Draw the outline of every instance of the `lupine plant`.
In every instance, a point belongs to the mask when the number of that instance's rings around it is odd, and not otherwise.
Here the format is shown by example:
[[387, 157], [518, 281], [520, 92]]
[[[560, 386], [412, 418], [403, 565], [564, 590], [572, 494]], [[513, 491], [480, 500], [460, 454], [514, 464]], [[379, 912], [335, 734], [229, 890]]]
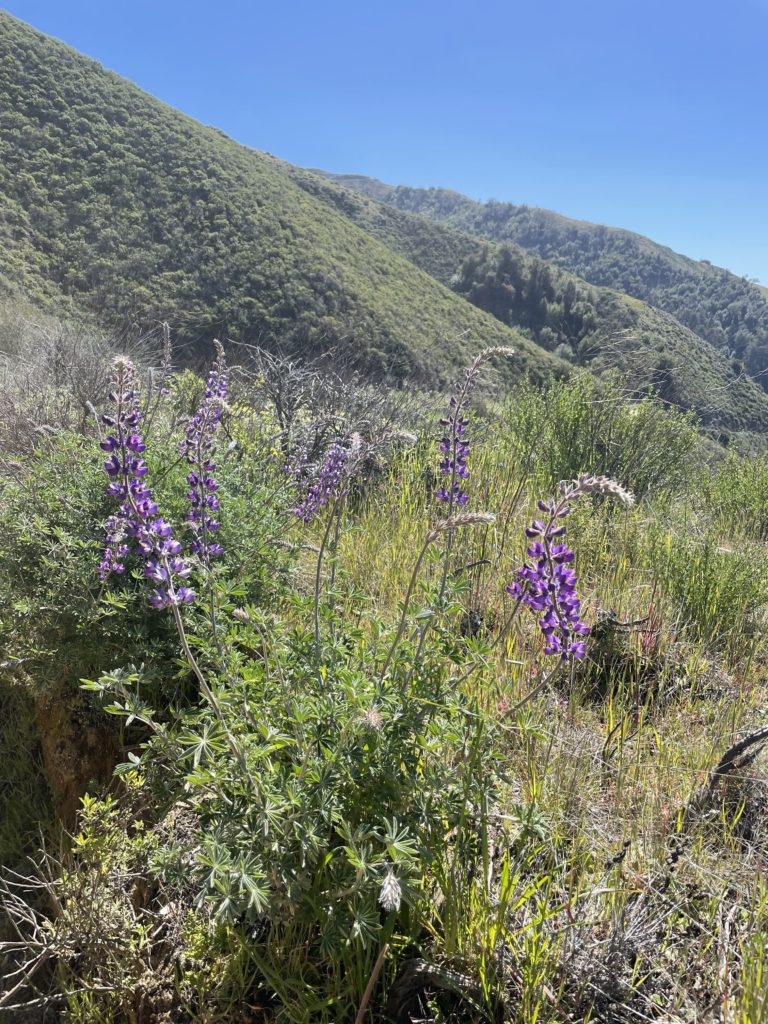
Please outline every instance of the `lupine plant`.
[[[443, 431], [439, 444], [439, 449], [442, 456], [438, 469], [446, 480], [435, 492], [436, 501], [447, 504], [446, 522], [453, 521], [455, 509], [464, 507], [470, 499], [463, 484], [471, 477], [467, 462], [472, 448], [467, 434], [468, 422], [466, 415], [469, 409], [471, 396], [477, 386], [486, 363], [495, 356], [511, 357], [514, 353], [513, 348], [496, 346], [483, 349], [466, 369], [450, 398], [449, 414], [439, 421]], [[454, 530], [449, 528], [443, 557], [442, 576], [436, 601], [438, 607], [445, 599], [454, 540]], [[420, 654], [430, 623], [429, 618], [421, 627], [418, 653]]]
[[[124, 572], [124, 564], [114, 559], [128, 555], [130, 548], [123, 538], [130, 538], [144, 561], [144, 576], [157, 585], [148, 598], [156, 610], [171, 608], [181, 647], [205, 698], [213, 710], [231, 751], [241, 768], [248, 774], [244, 756], [224, 715], [221, 702], [202, 670], [191, 648], [179, 606], [192, 604], [197, 594], [184, 583], [191, 573], [190, 562], [182, 557], [183, 545], [174, 537], [171, 525], [163, 518], [144, 479], [149, 468], [141, 456], [147, 448], [137, 431], [142, 418], [134, 365], [127, 358], [118, 357], [114, 364], [113, 389], [109, 395], [116, 411], [103, 417], [104, 426], [114, 431], [99, 446], [111, 456], [103, 465], [111, 481], [107, 489], [108, 495], [121, 501], [119, 512], [107, 522], [107, 548], [98, 572], [104, 580], [110, 571]], [[218, 359], [211, 373], [202, 406], [192, 417], [187, 427], [182, 449], [195, 469], [188, 475], [197, 481], [189, 495], [192, 509], [188, 516], [195, 535], [192, 545], [193, 556], [207, 562], [211, 555], [221, 553], [220, 545], [211, 545], [208, 537], [220, 527], [208, 514], [218, 507], [215, 480], [210, 475], [216, 468], [210, 457], [211, 437], [218, 424], [227, 383], [223, 352], [219, 345]]]
[[[320, 514], [326, 505], [338, 497], [342, 489], [349, 452], [339, 443], [334, 441], [330, 446], [316, 477], [307, 490], [299, 504], [291, 509], [292, 514], [308, 525]], [[293, 471], [297, 476], [304, 467], [299, 466]]]
[[603, 476], [592, 477], [582, 473], [576, 480], [560, 482], [559, 496], [546, 501], [538, 500], [537, 507], [545, 518], [535, 519], [525, 532], [530, 542], [527, 553], [533, 564], [525, 564], [516, 571], [517, 579], [505, 589], [539, 617], [538, 623], [545, 640], [544, 653], [549, 656], [557, 655], [563, 661], [584, 659], [586, 651], [585, 638], [591, 630], [581, 619], [581, 602], [576, 592], [577, 574], [570, 564], [574, 559], [574, 553], [563, 541], [566, 531], [564, 520], [573, 513], [573, 503], [586, 494], [595, 493], [616, 497], [628, 506], [633, 503], [633, 496], [614, 481]]
[[217, 359], [208, 377], [203, 402], [186, 427], [182, 450], [190, 467], [187, 481], [191, 488], [188, 495], [191, 508], [186, 518], [194, 537], [189, 550], [207, 564], [211, 557], [223, 554], [223, 548], [213, 537], [219, 529], [219, 522], [212, 516], [219, 510], [218, 485], [213, 475], [217, 467], [212, 458], [213, 437], [219, 427], [227, 396], [228, 378], [223, 347], [217, 342]]
[[449, 516], [455, 506], [465, 506], [469, 496], [463, 488], [463, 482], [469, 479], [470, 473], [466, 462], [470, 453], [470, 441], [467, 435], [468, 422], [466, 417], [471, 395], [478, 383], [482, 369], [488, 360], [497, 355], [509, 357], [514, 354], [512, 349], [507, 347], [492, 347], [482, 350], [472, 363], [465, 369], [463, 378], [456, 387], [451, 397], [449, 415], [439, 420], [443, 431], [439, 446], [442, 458], [438, 467], [446, 482], [437, 489], [435, 496], [438, 501], [448, 503]]

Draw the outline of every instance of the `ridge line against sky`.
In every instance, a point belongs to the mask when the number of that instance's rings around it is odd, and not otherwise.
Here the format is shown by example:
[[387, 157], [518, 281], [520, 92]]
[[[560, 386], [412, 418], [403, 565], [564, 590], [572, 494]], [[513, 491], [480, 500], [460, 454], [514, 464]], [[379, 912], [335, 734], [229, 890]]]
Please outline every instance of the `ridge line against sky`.
[[483, 201], [491, 198], [554, 210], [571, 218], [630, 229], [692, 257], [768, 283], [768, 134], [765, 130], [768, 82], [763, 72], [768, 34], [768, 0], [700, 0], [647, 0], [642, 7], [628, 0], [550, 0], [546, 6], [511, 0], [479, 3], [472, 11], [455, 0], [358, 4], [347, 0], [329, 0], [323, 7], [305, 0], [284, 4], [231, 0], [214, 7], [199, 0], [115, 0], [6, 0], [4, 10], [104, 65], [170, 105], [247, 145], [301, 166], [366, 175], [394, 184], [446, 187]]

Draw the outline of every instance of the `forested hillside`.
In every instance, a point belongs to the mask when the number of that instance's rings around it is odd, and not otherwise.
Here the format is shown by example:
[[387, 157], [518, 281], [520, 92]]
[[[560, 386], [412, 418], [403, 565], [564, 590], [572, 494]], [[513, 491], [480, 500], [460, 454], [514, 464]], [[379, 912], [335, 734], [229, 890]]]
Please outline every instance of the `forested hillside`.
[[375, 374], [435, 381], [449, 377], [459, 363], [484, 343], [513, 344], [517, 352], [514, 369], [543, 376], [558, 366], [557, 361], [470, 305], [293, 183], [274, 160], [246, 148], [176, 112], [63, 45], [0, 12], [0, 285], [27, 298], [55, 305], [67, 300], [111, 323], [149, 325], [165, 319], [174, 325], [180, 343], [198, 345], [215, 335], [314, 354], [333, 349], [340, 357]]
[[607, 370], [620, 370], [630, 387], [641, 393], [653, 390], [664, 401], [695, 412], [705, 426], [715, 428], [721, 441], [738, 431], [768, 432], [768, 401], [765, 393], [736, 360], [729, 359], [668, 313], [612, 289], [593, 287], [544, 261], [522, 254], [517, 247], [499, 246], [467, 259], [452, 286], [472, 303], [528, 333], [539, 345], [599, 374]]
[[653, 389], [667, 402], [692, 411], [724, 442], [735, 433], [761, 434], [768, 431], [768, 397], [741, 364], [702, 339], [670, 314], [614, 289], [592, 286], [580, 277], [509, 242], [494, 243], [418, 214], [385, 205], [377, 199], [385, 188], [370, 187], [370, 194], [340, 185], [318, 174], [283, 164], [294, 181], [474, 304], [571, 364], [599, 373], [613, 369], [626, 375], [629, 386], [641, 394]]
[[667, 312], [718, 349], [742, 361], [747, 371], [762, 381], [763, 387], [768, 388], [768, 303], [762, 290], [753, 283], [705, 261], [692, 260], [644, 237], [625, 230], [573, 220], [550, 211], [494, 201], [480, 203], [452, 191], [438, 188], [424, 189], [388, 185], [357, 175], [329, 175], [332, 179], [402, 210], [414, 212], [480, 237], [499, 242], [512, 242], [593, 284], [609, 287], [640, 299]]
[[[89, 60], [0, 13], [0, 289], [58, 311], [85, 311], [104, 325], [143, 330], [170, 321], [179, 351], [193, 356], [215, 335], [307, 356], [333, 352], [336, 361], [379, 377], [433, 384], [445, 380], [483, 344], [510, 344], [517, 350], [507, 377], [527, 374], [537, 380], [578, 367], [600, 372], [619, 368], [637, 394], [655, 389], [665, 401], [694, 412], [719, 441], [768, 433], [768, 399], [739, 363], [668, 315], [616, 291], [594, 286], [564, 268], [565, 257], [547, 249], [546, 260], [506, 238], [523, 219], [491, 218], [488, 209], [451, 193], [401, 189], [345, 178], [367, 195], [243, 146], [161, 104]], [[679, 274], [693, 262], [674, 256]], [[641, 239], [649, 252], [664, 251]], [[634, 266], [630, 252], [623, 273]]]

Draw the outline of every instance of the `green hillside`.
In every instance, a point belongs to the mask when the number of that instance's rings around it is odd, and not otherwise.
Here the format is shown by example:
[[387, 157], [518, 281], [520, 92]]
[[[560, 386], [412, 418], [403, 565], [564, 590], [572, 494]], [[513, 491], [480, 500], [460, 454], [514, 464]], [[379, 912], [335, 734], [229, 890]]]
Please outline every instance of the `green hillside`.
[[332, 179], [397, 208], [422, 215], [483, 238], [499, 242], [512, 242], [593, 284], [612, 288], [640, 299], [668, 313], [712, 345], [742, 361], [748, 373], [757, 376], [768, 389], [768, 304], [764, 291], [750, 281], [703, 261], [692, 260], [633, 232], [573, 220], [550, 211], [494, 201], [480, 203], [458, 193], [441, 188], [421, 189], [389, 185], [357, 175], [329, 175]]
[[[4, 14], [0, 14], [0, 290], [52, 308], [87, 312], [106, 325], [150, 327], [165, 319], [173, 324], [178, 344], [196, 350], [216, 335], [309, 355], [326, 352], [373, 375], [435, 383], [451, 378], [480, 346], [511, 343], [518, 353], [511, 370], [541, 379], [574, 366], [597, 370], [620, 369], [639, 393], [654, 387], [666, 401], [694, 411], [716, 436], [768, 433], [768, 400], [741, 368], [668, 315], [594, 286], [513, 243], [488, 241], [489, 227], [469, 215], [487, 209], [449, 193], [398, 189], [357, 179], [344, 179], [354, 190], [241, 145], [165, 106], [98, 65]], [[425, 195], [432, 197], [431, 218], [402, 209]]]
[[619, 370], [637, 392], [653, 390], [665, 401], [692, 411], [724, 441], [732, 433], [742, 431], [764, 433], [768, 430], [768, 396], [735, 359], [731, 360], [669, 314], [642, 301], [610, 289], [594, 287], [540, 259], [524, 255], [517, 247], [501, 246], [466, 260], [453, 287], [475, 305], [492, 313], [503, 322], [517, 326], [545, 348], [599, 374], [607, 370]]
[[[627, 376], [630, 386], [639, 392], [655, 389], [663, 400], [694, 412], [722, 441], [739, 432], [768, 433], [768, 397], [742, 367], [663, 310], [608, 288], [595, 287], [571, 273], [526, 251], [514, 243], [492, 243], [423, 216], [380, 203], [385, 187], [376, 182], [365, 193], [288, 165], [283, 165], [295, 182], [477, 306], [521, 332], [538, 345], [577, 366], [599, 372], [618, 370]], [[356, 186], [360, 181], [353, 178], [348, 184]]]
[[403, 211], [379, 201], [375, 197], [331, 181], [320, 172], [303, 169], [281, 161], [276, 161], [286, 175], [310, 195], [329, 206], [448, 287], [453, 287], [464, 261], [478, 256], [490, 248], [487, 241], [463, 231], [416, 214]]
[[217, 335], [309, 353], [331, 350], [373, 373], [433, 381], [445, 379], [477, 349], [490, 344], [512, 344], [517, 352], [516, 369], [542, 376], [559, 367], [558, 361], [467, 303], [292, 182], [276, 160], [246, 148], [176, 112], [63, 45], [0, 12], [0, 283], [4, 289], [53, 306], [66, 300], [108, 322], [146, 324], [169, 319], [182, 343], [196, 344]]

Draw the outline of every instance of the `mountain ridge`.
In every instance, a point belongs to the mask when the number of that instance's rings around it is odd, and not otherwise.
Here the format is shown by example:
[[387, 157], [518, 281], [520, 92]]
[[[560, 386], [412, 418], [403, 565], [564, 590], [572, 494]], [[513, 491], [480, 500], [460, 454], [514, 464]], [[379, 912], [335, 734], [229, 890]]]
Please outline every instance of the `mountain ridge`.
[[[736, 364], [668, 314], [586, 280], [507, 239], [494, 240], [392, 204], [243, 145], [171, 108], [79, 53], [0, 11], [0, 290], [43, 305], [84, 310], [105, 324], [147, 326], [170, 320], [180, 346], [202, 347], [216, 335], [308, 356], [332, 352], [336, 361], [362, 370], [373, 378], [444, 386], [485, 346], [504, 345], [515, 348], [507, 379], [523, 376], [539, 381], [583, 367], [598, 372], [619, 368], [637, 394], [655, 390], [662, 399], [694, 412], [718, 439], [768, 433], [768, 398]], [[374, 182], [367, 190], [389, 195], [393, 187]]]
[[393, 186], [365, 176], [323, 172], [330, 180], [372, 196], [398, 209], [410, 211], [496, 242], [513, 242], [530, 252], [596, 285], [613, 288], [640, 299], [673, 315], [685, 326], [730, 357], [741, 359], [749, 373], [760, 378], [768, 389], [768, 289], [706, 261], [694, 259], [630, 230], [580, 221], [549, 210], [491, 200], [483, 204], [452, 190], [439, 188], [421, 189], [404, 186]]
[[[722, 442], [735, 432], [764, 433], [768, 428], [766, 393], [739, 366], [669, 313], [616, 290], [593, 285], [510, 242], [499, 243], [477, 237], [417, 213], [384, 204], [375, 198], [375, 189], [359, 191], [336, 181], [335, 177], [287, 165], [287, 172], [303, 187], [324, 200], [472, 302], [528, 333], [538, 344], [598, 373], [616, 369], [626, 377], [629, 388], [640, 394], [653, 389], [663, 400], [695, 412]], [[526, 296], [525, 309], [508, 296], [511, 291], [528, 292], [533, 278], [538, 281], [539, 298]], [[550, 308], [533, 324], [529, 313], [542, 301]], [[507, 263], [506, 277], [498, 268]]]

